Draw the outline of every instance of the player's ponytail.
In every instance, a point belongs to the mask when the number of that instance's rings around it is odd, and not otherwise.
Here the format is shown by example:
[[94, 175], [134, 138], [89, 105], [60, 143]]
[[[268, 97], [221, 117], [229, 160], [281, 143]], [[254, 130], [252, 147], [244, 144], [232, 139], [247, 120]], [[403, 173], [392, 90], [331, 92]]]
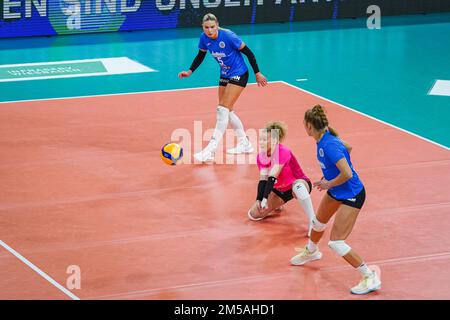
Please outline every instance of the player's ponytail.
[[308, 109], [305, 113], [304, 119], [306, 123], [310, 123], [313, 126], [316, 131], [322, 131], [327, 130], [331, 133], [330, 134], [334, 136], [338, 136], [338, 133], [332, 128], [329, 125], [328, 119], [325, 113], [325, 112], [324, 108], [320, 105], [315, 105], [312, 109]]
[[336, 137], [338, 137], [338, 134], [336, 130], [331, 127], [328, 126], [328, 131], [329, 129], [330, 134]]
[[284, 122], [278, 121], [275, 121], [267, 123], [265, 128], [268, 134], [269, 133], [274, 134], [278, 136], [278, 141], [283, 141], [286, 136], [287, 130], [287, 126]]

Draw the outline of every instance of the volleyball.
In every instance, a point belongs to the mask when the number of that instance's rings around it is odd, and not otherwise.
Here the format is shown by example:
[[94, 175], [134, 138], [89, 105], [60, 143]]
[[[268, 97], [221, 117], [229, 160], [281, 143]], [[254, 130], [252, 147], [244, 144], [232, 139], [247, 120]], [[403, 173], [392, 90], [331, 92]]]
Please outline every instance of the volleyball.
[[169, 165], [175, 165], [182, 159], [183, 155], [183, 150], [181, 146], [175, 143], [169, 143], [165, 145], [164, 145], [161, 151], [161, 157], [164, 163], [168, 164]]

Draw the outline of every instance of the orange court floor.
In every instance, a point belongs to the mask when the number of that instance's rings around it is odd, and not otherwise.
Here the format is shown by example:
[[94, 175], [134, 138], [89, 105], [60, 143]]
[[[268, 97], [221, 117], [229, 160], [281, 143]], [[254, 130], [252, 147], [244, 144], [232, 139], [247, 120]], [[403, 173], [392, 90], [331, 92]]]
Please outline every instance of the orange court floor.
[[[307, 175], [314, 181], [321, 178], [314, 140], [306, 135], [302, 122], [304, 111], [316, 104], [325, 105], [332, 126], [353, 146], [352, 161], [366, 187], [367, 199], [348, 242], [370, 264], [380, 266], [383, 286], [380, 291], [363, 296], [352, 296], [348, 290], [360, 280], [360, 275], [327, 247], [329, 227], [320, 246], [324, 254], [323, 259], [301, 267], [290, 266], [289, 260], [306, 242], [306, 216], [295, 201], [289, 202], [280, 214], [259, 222], [248, 221], [246, 212], [255, 200], [258, 171], [255, 164], [178, 165], [169, 167], [160, 160], [160, 151], [176, 128], [185, 128], [193, 132], [194, 121], [203, 120], [203, 129], [214, 127], [217, 87], [117, 95], [33, 101], [0, 104], [0, 299], [365, 299], [450, 299], [450, 281], [450, 194], [446, 186], [450, 184], [450, 153], [447, 149], [402, 130], [280, 81], [265, 88], [249, 85], [240, 98], [235, 108], [247, 129], [263, 127], [267, 121], [282, 120], [288, 124], [288, 134], [285, 143], [293, 151]], [[68, 269], [77, 265], [81, 272], [81, 289], [67, 289]], [[314, 207], [318, 207], [322, 193], [314, 189], [312, 196]]]

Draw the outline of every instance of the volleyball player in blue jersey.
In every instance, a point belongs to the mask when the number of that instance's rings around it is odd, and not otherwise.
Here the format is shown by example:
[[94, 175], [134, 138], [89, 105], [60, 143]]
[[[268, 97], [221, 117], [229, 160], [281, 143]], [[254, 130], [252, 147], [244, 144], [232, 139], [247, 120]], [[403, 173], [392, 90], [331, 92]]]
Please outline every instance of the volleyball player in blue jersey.
[[264, 75], [260, 72], [255, 56], [242, 40], [233, 32], [227, 29], [219, 28], [219, 24], [217, 19], [214, 15], [209, 13], [204, 16], [202, 22], [203, 32], [199, 41], [199, 51], [188, 71], [183, 71], [178, 74], [179, 78], [189, 77], [199, 66], [203, 61], [208, 50], [220, 65], [219, 96], [219, 105], [216, 112], [216, 126], [212, 138], [206, 148], [198, 153], [194, 154], [194, 158], [202, 162], [213, 161], [215, 152], [229, 122], [238, 136], [238, 143], [236, 147], [226, 151], [232, 154], [249, 153], [253, 152], [253, 148], [246, 136], [242, 122], [233, 109], [235, 103], [247, 84], [249, 73], [242, 54], [246, 55], [250, 63], [255, 74], [256, 80], [259, 86], [263, 86], [267, 85], [267, 80]]
[[340, 139], [337, 134], [329, 125], [328, 120], [322, 106], [317, 105], [305, 112], [304, 123], [307, 134], [317, 140], [317, 157], [324, 177], [313, 185], [321, 191], [327, 190], [313, 219], [311, 236], [307, 245], [295, 256], [291, 260], [292, 265], [302, 265], [308, 262], [320, 259], [322, 255], [317, 245], [322, 236], [327, 224], [334, 214], [337, 214], [331, 231], [330, 240], [328, 244], [330, 248], [355, 268], [359, 270], [363, 277], [362, 281], [350, 290], [354, 294], [366, 294], [381, 288], [381, 282], [378, 269], [373, 271], [365, 264], [363, 260], [345, 241], [352, 231], [358, 215], [365, 201], [365, 188], [353, 167], [350, 156], [351, 147]]

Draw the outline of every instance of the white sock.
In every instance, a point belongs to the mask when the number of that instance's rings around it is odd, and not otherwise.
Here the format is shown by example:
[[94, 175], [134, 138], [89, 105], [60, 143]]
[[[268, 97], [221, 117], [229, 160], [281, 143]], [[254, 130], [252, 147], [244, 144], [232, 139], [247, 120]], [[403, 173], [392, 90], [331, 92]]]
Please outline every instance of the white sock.
[[311, 224], [313, 219], [315, 215], [310, 195], [306, 187], [303, 183], [299, 182], [298, 182], [293, 185], [293, 191], [295, 194], [299, 203], [308, 217], [309, 224]]
[[208, 143], [208, 147], [217, 148], [217, 147], [225, 132], [227, 128], [229, 120], [229, 109], [219, 105], [217, 108], [216, 115], [216, 126], [211, 140], [209, 144]]
[[307, 246], [307, 248], [310, 252], [314, 252], [317, 248], [317, 244], [311, 241], [313, 240], [309, 239]]
[[360, 273], [364, 276], [369, 276], [373, 273], [372, 272], [364, 262], [357, 268]]
[[229, 121], [232, 127], [235, 131], [238, 138], [238, 141], [242, 141], [242, 140], [246, 141], [247, 139], [244, 128], [242, 122], [235, 112], [234, 111], [230, 111], [232, 112], [229, 112]]

